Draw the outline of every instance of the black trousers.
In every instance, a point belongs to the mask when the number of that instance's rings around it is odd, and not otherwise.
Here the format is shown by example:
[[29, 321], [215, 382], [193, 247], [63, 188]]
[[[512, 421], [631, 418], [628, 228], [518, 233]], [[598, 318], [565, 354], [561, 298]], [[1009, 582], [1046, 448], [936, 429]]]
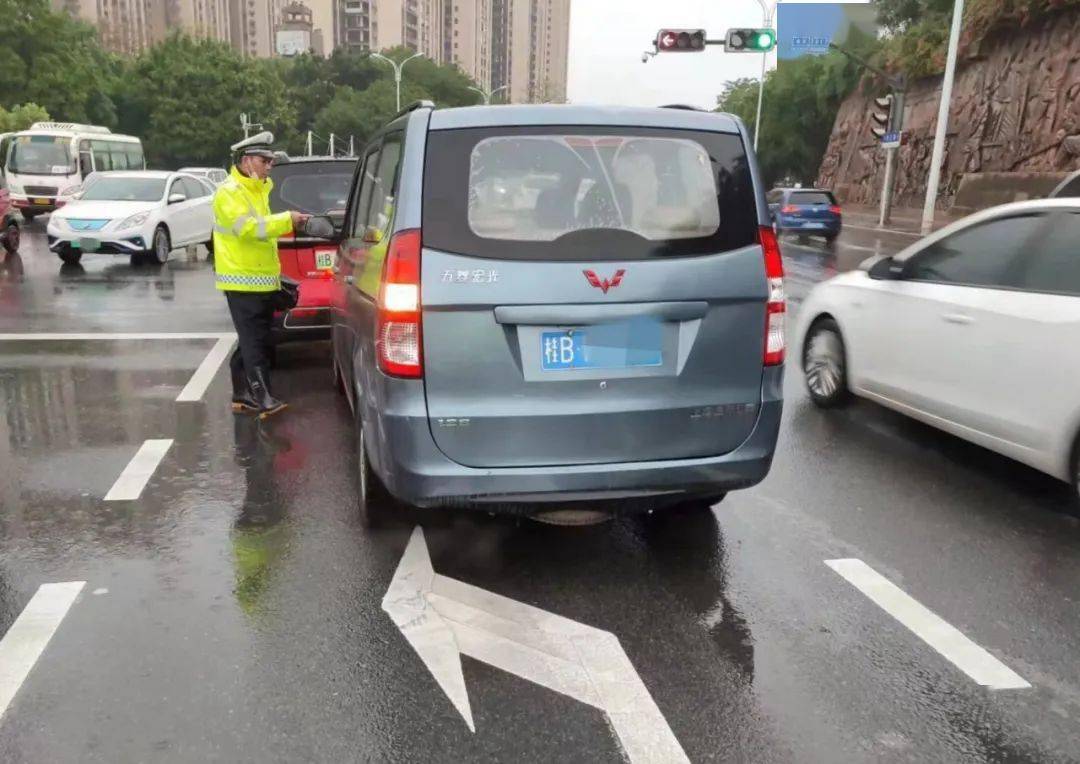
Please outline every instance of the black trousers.
[[274, 309], [274, 292], [242, 292], [226, 291], [225, 293], [233, 324], [238, 336], [238, 346], [230, 358], [230, 365], [234, 381], [247, 380], [254, 369], [262, 368], [268, 375], [271, 364], [272, 344], [272, 324]]

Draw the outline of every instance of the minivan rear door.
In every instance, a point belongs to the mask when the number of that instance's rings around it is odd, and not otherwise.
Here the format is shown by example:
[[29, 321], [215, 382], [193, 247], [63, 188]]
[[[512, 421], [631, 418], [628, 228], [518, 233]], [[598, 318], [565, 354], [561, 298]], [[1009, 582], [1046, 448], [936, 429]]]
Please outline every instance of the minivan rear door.
[[549, 466], [706, 457], [733, 451], [751, 433], [760, 406], [767, 293], [755, 193], [741, 136], [734, 133], [590, 126], [436, 130], [429, 133], [424, 181], [422, 279], [424, 376], [430, 425], [436, 444], [451, 459], [472, 467]]

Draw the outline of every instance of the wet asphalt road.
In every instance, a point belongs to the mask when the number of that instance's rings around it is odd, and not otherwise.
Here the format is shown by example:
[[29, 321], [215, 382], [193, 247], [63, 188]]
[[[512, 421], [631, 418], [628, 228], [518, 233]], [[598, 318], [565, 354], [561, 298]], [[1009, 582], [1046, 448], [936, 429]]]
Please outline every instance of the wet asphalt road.
[[[201, 402], [177, 403], [176, 397], [214, 344], [213, 339], [5, 341], [0, 340], [0, 634], [6, 632], [44, 582], [88, 582], [0, 720], [0, 762], [133, 761], [620, 761], [621, 750], [603, 712], [470, 658], [462, 659], [476, 730], [470, 730], [380, 605], [414, 525], [423, 525], [436, 572], [614, 633], [690, 759], [747, 762], [1080, 761], [1080, 522], [1068, 511], [1067, 490], [1049, 478], [868, 403], [825, 414], [811, 407], [797, 375], [789, 368], [784, 426], [772, 473], [762, 485], [729, 497], [704, 518], [626, 519], [580, 529], [455, 512], [400, 513], [388, 526], [365, 532], [354, 514], [353, 440], [347, 406], [331, 387], [324, 344], [282, 351], [276, 384], [293, 409], [263, 426], [227, 414], [228, 375], [219, 372]], [[45, 251], [40, 221], [24, 239], [22, 258], [0, 265], [0, 332], [218, 332], [231, 328], [206, 262], [179, 254], [162, 270], [136, 268], [109, 256], [87, 257], [83, 268], [64, 268]], [[823, 564], [837, 558], [860, 558], [1032, 684], [1029, 689], [991, 691], [980, 686]], [[912, 238], [849, 229], [835, 251], [784, 242], [794, 308], [809, 285], [874, 253], [896, 251]], [[173, 445], [137, 501], [102, 500], [145, 439], [172, 438]]]

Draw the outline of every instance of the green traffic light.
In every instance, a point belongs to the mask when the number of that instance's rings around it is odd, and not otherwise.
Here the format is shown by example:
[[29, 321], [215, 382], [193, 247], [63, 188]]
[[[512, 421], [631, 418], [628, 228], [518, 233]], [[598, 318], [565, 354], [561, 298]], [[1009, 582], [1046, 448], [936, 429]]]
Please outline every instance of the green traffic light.
[[755, 39], [755, 47], [760, 50], [764, 51], [768, 51], [773, 48], [775, 41], [774, 35], [769, 31], [764, 31], [758, 33]]

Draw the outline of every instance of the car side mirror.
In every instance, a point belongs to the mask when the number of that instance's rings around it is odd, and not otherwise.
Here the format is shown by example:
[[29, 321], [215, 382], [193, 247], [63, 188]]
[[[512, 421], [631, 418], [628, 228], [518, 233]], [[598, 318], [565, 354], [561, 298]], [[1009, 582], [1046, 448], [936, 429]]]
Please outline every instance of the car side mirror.
[[179, 193], [174, 193], [169, 195], [168, 200], [168, 204], [170, 205], [187, 201], [186, 195]]
[[901, 278], [905, 264], [897, 262], [893, 257], [884, 257], [870, 267], [868, 274], [872, 279], [889, 280], [896, 280]]
[[381, 242], [382, 238], [382, 231], [377, 228], [372, 226], [368, 226], [362, 238], [362, 242], [370, 244], [377, 244]]
[[338, 231], [330, 217], [323, 215], [309, 217], [304, 227], [304, 233], [310, 237], [324, 239], [333, 241], [338, 239]]

